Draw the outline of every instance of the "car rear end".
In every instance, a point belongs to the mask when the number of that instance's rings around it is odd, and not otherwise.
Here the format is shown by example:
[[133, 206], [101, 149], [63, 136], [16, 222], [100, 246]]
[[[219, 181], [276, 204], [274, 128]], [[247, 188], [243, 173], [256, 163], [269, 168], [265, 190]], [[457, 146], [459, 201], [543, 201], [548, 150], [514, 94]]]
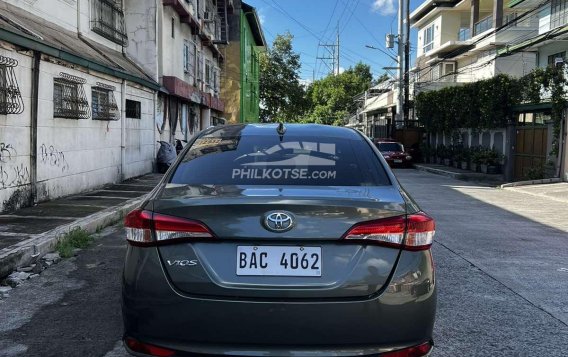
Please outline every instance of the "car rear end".
[[239, 125], [209, 129], [189, 144], [178, 161], [146, 202], [126, 217], [128, 245], [123, 281], [123, 309], [126, 345], [130, 352], [141, 355], [153, 355], [332, 356], [373, 355], [390, 356], [425, 356], [430, 352], [435, 309], [435, 281], [430, 248], [434, 232], [434, 222], [416, 206], [399, 186], [372, 143], [353, 130], [309, 125], [289, 125], [284, 132], [273, 125]]
[[407, 152], [402, 144], [398, 142], [392, 141], [378, 141], [376, 145], [382, 154], [384, 158], [391, 167], [410, 167], [413, 161], [413, 157]]

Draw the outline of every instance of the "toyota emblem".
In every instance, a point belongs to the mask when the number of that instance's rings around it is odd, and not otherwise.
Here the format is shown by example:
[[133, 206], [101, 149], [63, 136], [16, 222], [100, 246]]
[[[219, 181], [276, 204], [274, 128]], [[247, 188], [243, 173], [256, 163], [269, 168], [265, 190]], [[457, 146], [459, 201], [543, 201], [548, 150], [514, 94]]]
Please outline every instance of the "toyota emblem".
[[289, 230], [293, 227], [294, 223], [294, 217], [291, 213], [283, 211], [273, 211], [265, 214], [263, 222], [266, 229], [275, 232], [284, 232]]

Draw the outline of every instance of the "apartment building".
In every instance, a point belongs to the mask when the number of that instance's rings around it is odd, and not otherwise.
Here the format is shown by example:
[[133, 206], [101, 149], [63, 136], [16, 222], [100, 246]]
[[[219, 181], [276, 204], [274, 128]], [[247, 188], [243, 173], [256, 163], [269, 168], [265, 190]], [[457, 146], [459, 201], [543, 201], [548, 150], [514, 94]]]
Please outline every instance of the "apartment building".
[[415, 93], [424, 90], [438, 89], [443, 87], [490, 78], [502, 73], [518, 77], [527, 74], [536, 67], [536, 56], [532, 53], [520, 53], [507, 57], [497, 57], [497, 51], [513, 41], [535, 34], [538, 30], [538, 14], [527, 9], [515, 9], [502, 0], [453, 0], [441, 1], [427, 0], [410, 14], [411, 25], [418, 33], [416, 44], [417, 54], [416, 64], [413, 70], [415, 74]]
[[126, 31], [129, 41], [127, 52], [151, 77], [161, 85], [156, 101], [155, 121], [158, 131], [157, 140], [172, 142], [176, 139], [187, 140], [201, 130], [210, 126], [224, 123], [224, 103], [220, 97], [220, 89], [221, 75], [225, 60], [224, 47], [228, 42], [228, 30], [227, 19], [234, 9], [232, 0], [125, 0]]
[[128, 40], [124, 20], [124, 4], [119, 0], [52, 0], [48, 1], [0, 0], [0, 212], [8, 211], [40, 201], [80, 192], [131, 177], [151, 172], [155, 154], [154, 127], [154, 96], [160, 85], [124, 54]]
[[226, 51], [226, 70], [221, 80], [222, 96], [226, 106], [226, 117], [229, 123], [259, 122], [260, 99], [259, 94], [259, 57], [261, 52], [265, 50], [266, 43], [257, 12], [253, 7], [239, 0], [234, 0], [234, 12], [229, 17], [229, 44]]

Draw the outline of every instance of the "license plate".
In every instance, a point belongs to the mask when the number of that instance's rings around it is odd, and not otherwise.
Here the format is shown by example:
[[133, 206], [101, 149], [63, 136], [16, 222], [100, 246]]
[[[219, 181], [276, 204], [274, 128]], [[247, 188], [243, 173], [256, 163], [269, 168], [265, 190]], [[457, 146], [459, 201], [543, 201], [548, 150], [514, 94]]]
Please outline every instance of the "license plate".
[[404, 162], [400, 159], [396, 159], [395, 158], [394, 163], [401, 163]]
[[321, 277], [322, 267], [322, 258], [321, 247], [278, 246], [237, 246], [237, 267], [236, 274], [242, 276], [302, 276]]

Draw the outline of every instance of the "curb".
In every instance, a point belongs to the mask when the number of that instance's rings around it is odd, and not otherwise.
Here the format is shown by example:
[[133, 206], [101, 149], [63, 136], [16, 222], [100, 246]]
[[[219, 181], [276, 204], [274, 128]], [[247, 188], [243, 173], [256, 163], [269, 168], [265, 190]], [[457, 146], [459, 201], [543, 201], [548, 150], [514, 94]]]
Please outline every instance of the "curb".
[[505, 188], [523, 186], [541, 184], [543, 184], [558, 183], [563, 181], [559, 178], [550, 178], [548, 179], [531, 180], [525, 181], [521, 181], [503, 184], [499, 186], [499, 187], [503, 189]]
[[145, 199], [146, 195], [127, 201], [122, 205], [110, 207], [104, 210], [76, 220], [72, 222], [58, 227], [46, 232], [36, 235], [9, 248], [9, 250], [0, 253], [0, 277], [6, 276], [19, 267], [26, 266], [31, 264], [39, 259], [44, 255], [52, 251], [59, 238], [64, 234], [78, 227], [90, 233], [113, 224], [122, 219], [124, 215], [139, 205]]
[[494, 179], [482, 176], [472, 176], [476, 174], [474, 173], [470, 174], [466, 173], [460, 173], [448, 171], [441, 169], [434, 168], [421, 165], [414, 164], [414, 168], [418, 170], [448, 177], [463, 181], [480, 182], [488, 184], [492, 184], [497, 185], [504, 181], [496, 178]]
[[414, 164], [414, 168], [420, 171], [428, 172], [453, 178], [463, 180], [467, 180], [468, 178], [466, 175], [459, 173], [452, 172], [444, 170]]

